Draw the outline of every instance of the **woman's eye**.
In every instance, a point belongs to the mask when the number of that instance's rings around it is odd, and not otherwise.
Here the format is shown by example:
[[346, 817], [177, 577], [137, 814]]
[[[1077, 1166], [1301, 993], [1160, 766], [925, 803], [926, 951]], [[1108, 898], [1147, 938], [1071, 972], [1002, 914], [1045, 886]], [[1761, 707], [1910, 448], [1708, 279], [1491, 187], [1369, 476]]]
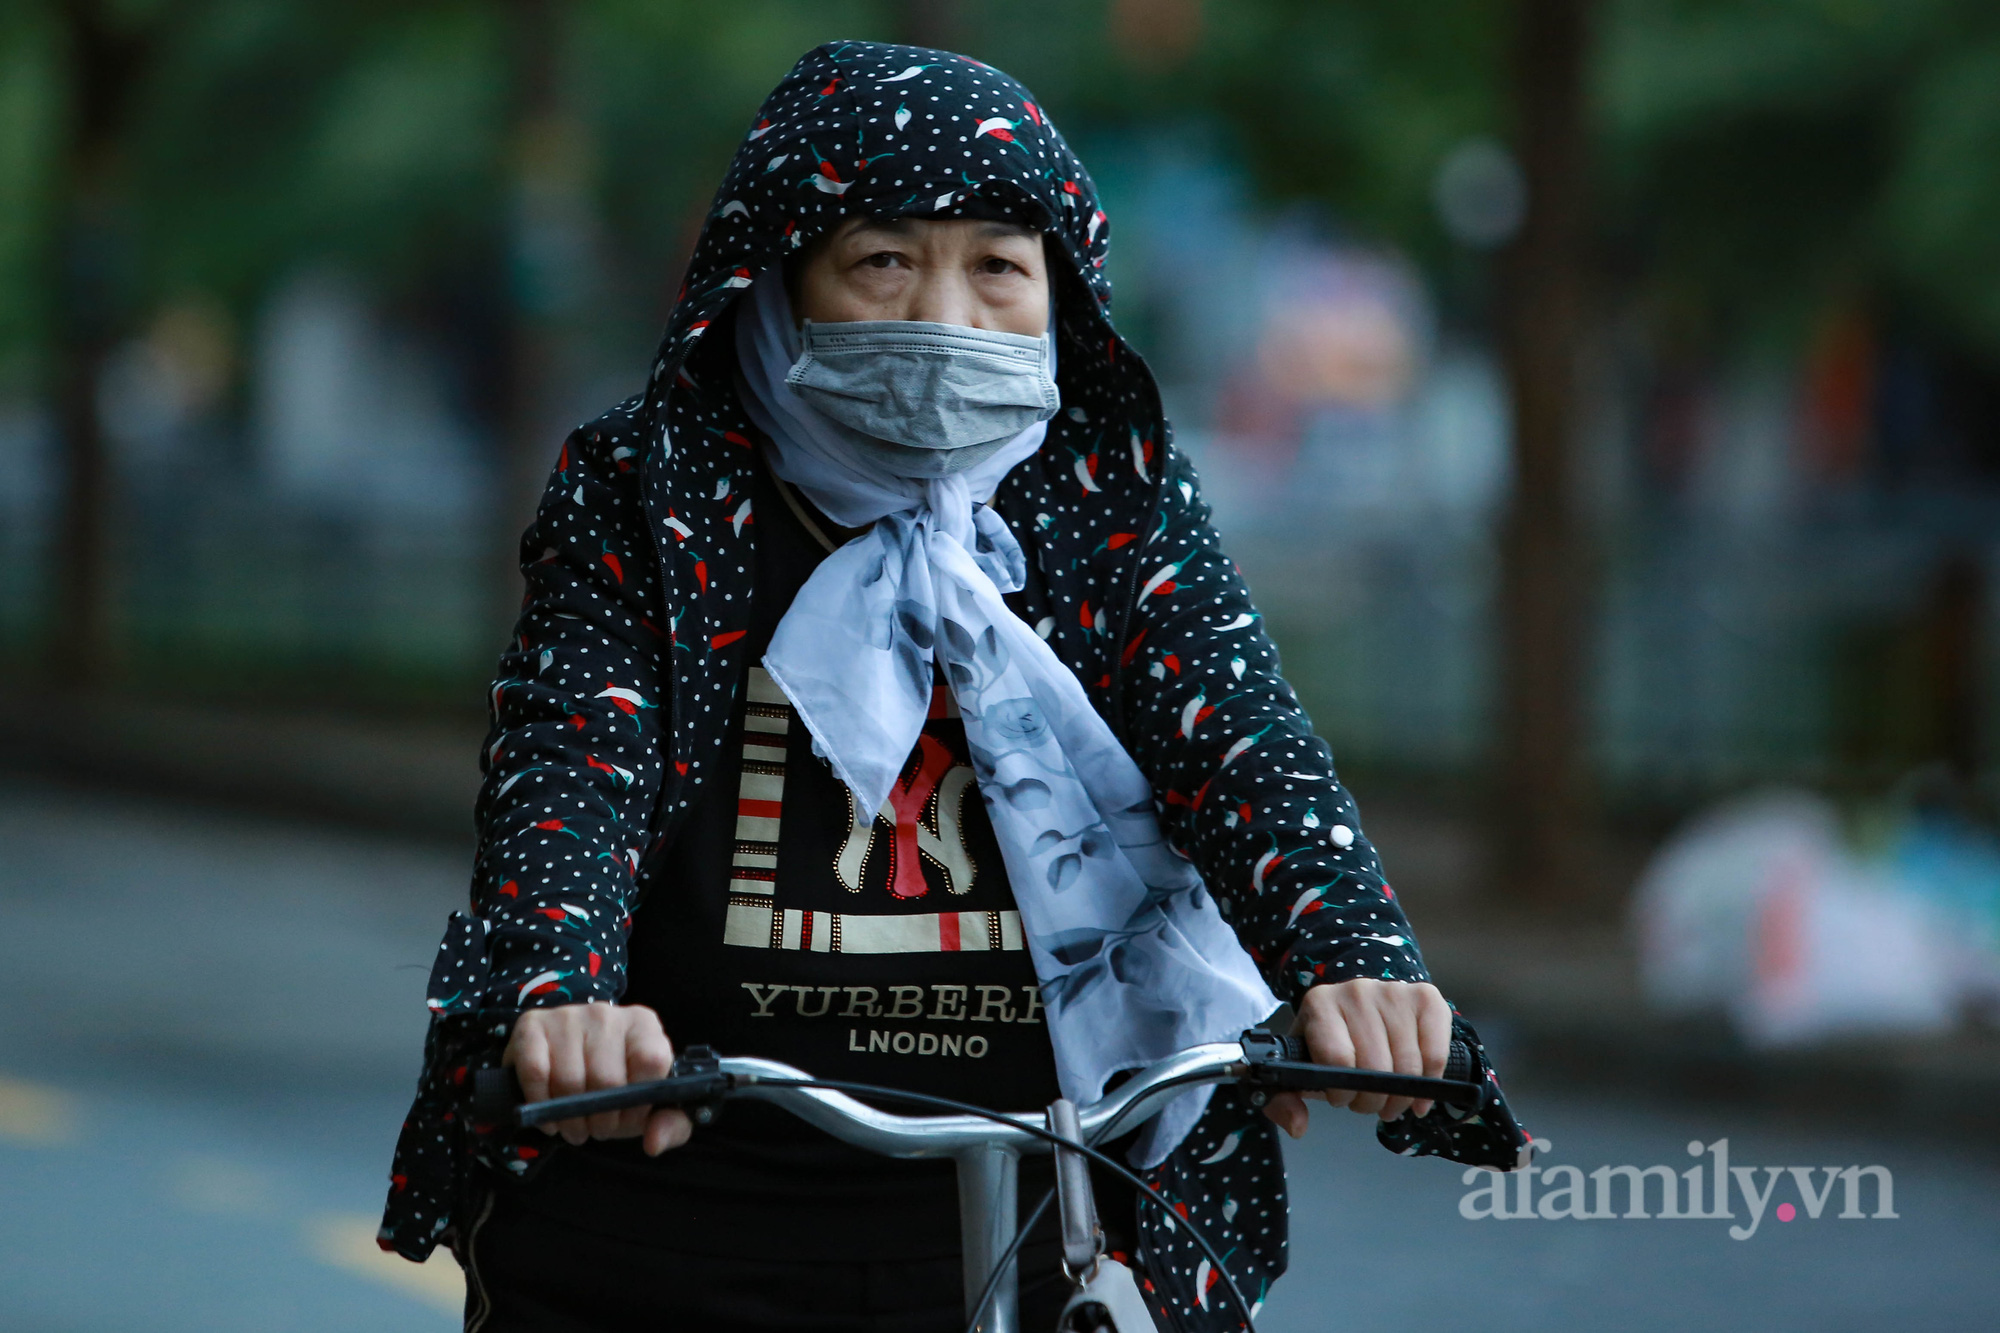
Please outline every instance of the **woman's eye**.
[[879, 252], [868, 257], [862, 261], [865, 266], [881, 269], [893, 267], [899, 262], [901, 257], [893, 252]]
[[986, 258], [981, 265], [981, 271], [988, 274], [997, 275], [1021, 271], [1018, 265], [996, 256]]

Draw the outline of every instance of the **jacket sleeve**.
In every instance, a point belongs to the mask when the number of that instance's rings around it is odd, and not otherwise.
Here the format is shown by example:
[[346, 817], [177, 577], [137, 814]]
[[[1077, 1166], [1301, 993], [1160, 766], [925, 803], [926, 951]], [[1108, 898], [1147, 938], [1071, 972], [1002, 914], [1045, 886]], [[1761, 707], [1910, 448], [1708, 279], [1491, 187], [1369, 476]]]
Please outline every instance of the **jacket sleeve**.
[[[1337, 779], [1328, 745], [1316, 735], [1280, 669], [1278, 655], [1236, 566], [1223, 554], [1191, 464], [1177, 452], [1169, 456], [1161, 516], [1143, 553], [1123, 651], [1118, 698], [1127, 744], [1159, 795], [1168, 838], [1194, 860], [1227, 918], [1279, 997], [1295, 1005], [1310, 986], [1361, 977], [1407, 981], [1430, 979], [1407, 920], [1360, 825], [1354, 801]], [[1528, 1136], [1513, 1116], [1475, 1030], [1454, 1009], [1452, 1034], [1474, 1053], [1473, 1080], [1487, 1085], [1490, 1095], [1481, 1110], [1467, 1115], [1438, 1103], [1422, 1118], [1408, 1115], [1377, 1127], [1378, 1140], [1394, 1151], [1510, 1170], [1529, 1160]]]
[[1195, 861], [1224, 913], [1280, 998], [1293, 1003], [1313, 984], [1362, 977], [1417, 981], [1429, 979], [1411, 930], [1358, 819], [1355, 803], [1336, 777], [1332, 756], [1280, 673], [1278, 655], [1238, 568], [1223, 552], [1191, 463], [1176, 449], [1169, 454], [1160, 517], [1143, 551], [1121, 657], [1117, 703], [1127, 744], [1159, 794], [1164, 828], [1172, 842]]
[[519, 1007], [617, 999], [624, 991], [627, 937], [635, 880], [662, 776], [666, 635], [659, 625], [657, 562], [646, 525], [637, 470], [615, 431], [598, 425], [571, 435], [521, 549], [526, 592], [522, 614], [489, 696], [492, 720], [476, 814], [480, 838], [472, 888], [473, 911], [485, 924], [487, 973], [477, 992], [481, 1006]]
[[659, 625], [657, 565], [644, 515], [630, 418], [616, 413], [569, 436], [520, 550], [526, 589], [521, 616], [489, 695], [491, 721], [476, 812], [479, 835], [469, 913], [454, 913], [433, 968], [428, 996], [432, 1019], [417, 1095], [398, 1142], [379, 1244], [420, 1262], [439, 1241], [455, 1241], [454, 1220], [468, 1208], [473, 1162], [521, 1175], [550, 1145], [538, 1132], [507, 1137], [467, 1115], [467, 1095], [476, 1070], [496, 1065], [522, 1008], [617, 999], [623, 992], [635, 875], [661, 783], [664, 669], [670, 641]]

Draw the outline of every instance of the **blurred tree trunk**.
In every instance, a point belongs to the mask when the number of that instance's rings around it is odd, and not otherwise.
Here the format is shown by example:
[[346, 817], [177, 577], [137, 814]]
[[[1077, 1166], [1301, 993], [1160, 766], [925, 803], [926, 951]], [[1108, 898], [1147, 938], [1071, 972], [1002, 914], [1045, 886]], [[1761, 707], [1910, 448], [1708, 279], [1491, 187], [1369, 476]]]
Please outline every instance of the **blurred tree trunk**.
[[68, 85], [68, 108], [54, 166], [55, 262], [50, 370], [62, 476], [52, 560], [54, 589], [45, 667], [55, 687], [80, 690], [103, 684], [114, 669], [115, 638], [109, 536], [115, 487], [96, 401], [103, 368], [126, 318], [128, 247], [121, 142], [132, 98], [149, 54], [146, 37], [116, 30], [94, 0], [66, 0], [58, 9]]
[[550, 437], [552, 387], [560, 348], [552, 292], [562, 277], [546, 270], [562, 260], [562, 247], [549, 241], [551, 198], [565, 186], [565, 153], [575, 148], [566, 135], [560, 95], [562, 37], [561, 8], [557, 0], [507, 0], [505, 12], [510, 92], [503, 230], [498, 251], [503, 316], [502, 359], [503, 391], [498, 423], [502, 456], [496, 510], [496, 622], [510, 628], [517, 617], [523, 591], [518, 542], [533, 516], [560, 443]]
[[1987, 587], [1984, 568], [1972, 552], [1956, 551], [1948, 555], [1937, 570], [1924, 615], [1925, 657], [1929, 709], [1927, 747], [1930, 755], [1944, 762], [1960, 794], [1975, 791], [1983, 769], [1983, 701], [1985, 679], [1982, 644], [1986, 620]]
[[1502, 537], [1501, 675], [1495, 833], [1502, 892], [1514, 904], [1547, 906], [1574, 899], [1579, 890], [1578, 838], [1582, 830], [1582, 554], [1573, 496], [1587, 184], [1586, 70], [1590, 0], [1516, 0], [1512, 69], [1518, 147], [1529, 199], [1524, 226], [1504, 259], [1501, 334], [1513, 409], [1514, 490]]
[[956, 50], [963, 40], [962, 16], [958, 0], [897, 0], [893, 10], [897, 40], [905, 44], [947, 50]]

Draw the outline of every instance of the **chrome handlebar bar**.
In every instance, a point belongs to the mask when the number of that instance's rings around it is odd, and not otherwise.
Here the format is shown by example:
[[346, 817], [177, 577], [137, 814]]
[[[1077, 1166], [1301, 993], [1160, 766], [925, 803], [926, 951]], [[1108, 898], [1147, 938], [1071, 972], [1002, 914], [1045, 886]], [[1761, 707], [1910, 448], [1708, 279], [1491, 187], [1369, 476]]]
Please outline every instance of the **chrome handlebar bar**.
[[[811, 1076], [780, 1062], [750, 1058], [723, 1058], [720, 1071], [734, 1080], [733, 1097], [773, 1103], [847, 1143], [895, 1158], [947, 1157], [974, 1145], [1003, 1146], [1024, 1154], [1051, 1152], [1047, 1139], [1014, 1126], [1023, 1125], [1045, 1130], [1045, 1113], [1005, 1113], [1004, 1122], [967, 1115], [907, 1116], [876, 1109], [838, 1090], [783, 1085], [788, 1081], [810, 1081]], [[1113, 1139], [1156, 1113], [1168, 1098], [1184, 1087], [1240, 1078], [1245, 1062], [1241, 1042], [1222, 1042], [1187, 1048], [1144, 1069], [1079, 1113], [1085, 1143], [1095, 1144]]]

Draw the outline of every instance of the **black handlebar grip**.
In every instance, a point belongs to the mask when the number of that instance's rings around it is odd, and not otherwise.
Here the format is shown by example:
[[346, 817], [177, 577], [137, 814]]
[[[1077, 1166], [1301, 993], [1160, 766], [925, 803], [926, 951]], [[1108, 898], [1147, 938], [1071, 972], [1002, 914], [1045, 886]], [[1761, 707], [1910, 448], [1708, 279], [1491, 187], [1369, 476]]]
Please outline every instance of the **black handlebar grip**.
[[1447, 1080], [1462, 1081], [1472, 1081], [1476, 1064], [1472, 1051], [1467, 1043], [1458, 1039], [1453, 1039], [1450, 1044], [1450, 1050], [1442, 1077]]
[[471, 1107], [475, 1120], [511, 1128], [519, 1125], [518, 1109], [526, 1099], [513, 1070], [507, 1066], [478, 1069], [474, 1074], [474, 1087]]

